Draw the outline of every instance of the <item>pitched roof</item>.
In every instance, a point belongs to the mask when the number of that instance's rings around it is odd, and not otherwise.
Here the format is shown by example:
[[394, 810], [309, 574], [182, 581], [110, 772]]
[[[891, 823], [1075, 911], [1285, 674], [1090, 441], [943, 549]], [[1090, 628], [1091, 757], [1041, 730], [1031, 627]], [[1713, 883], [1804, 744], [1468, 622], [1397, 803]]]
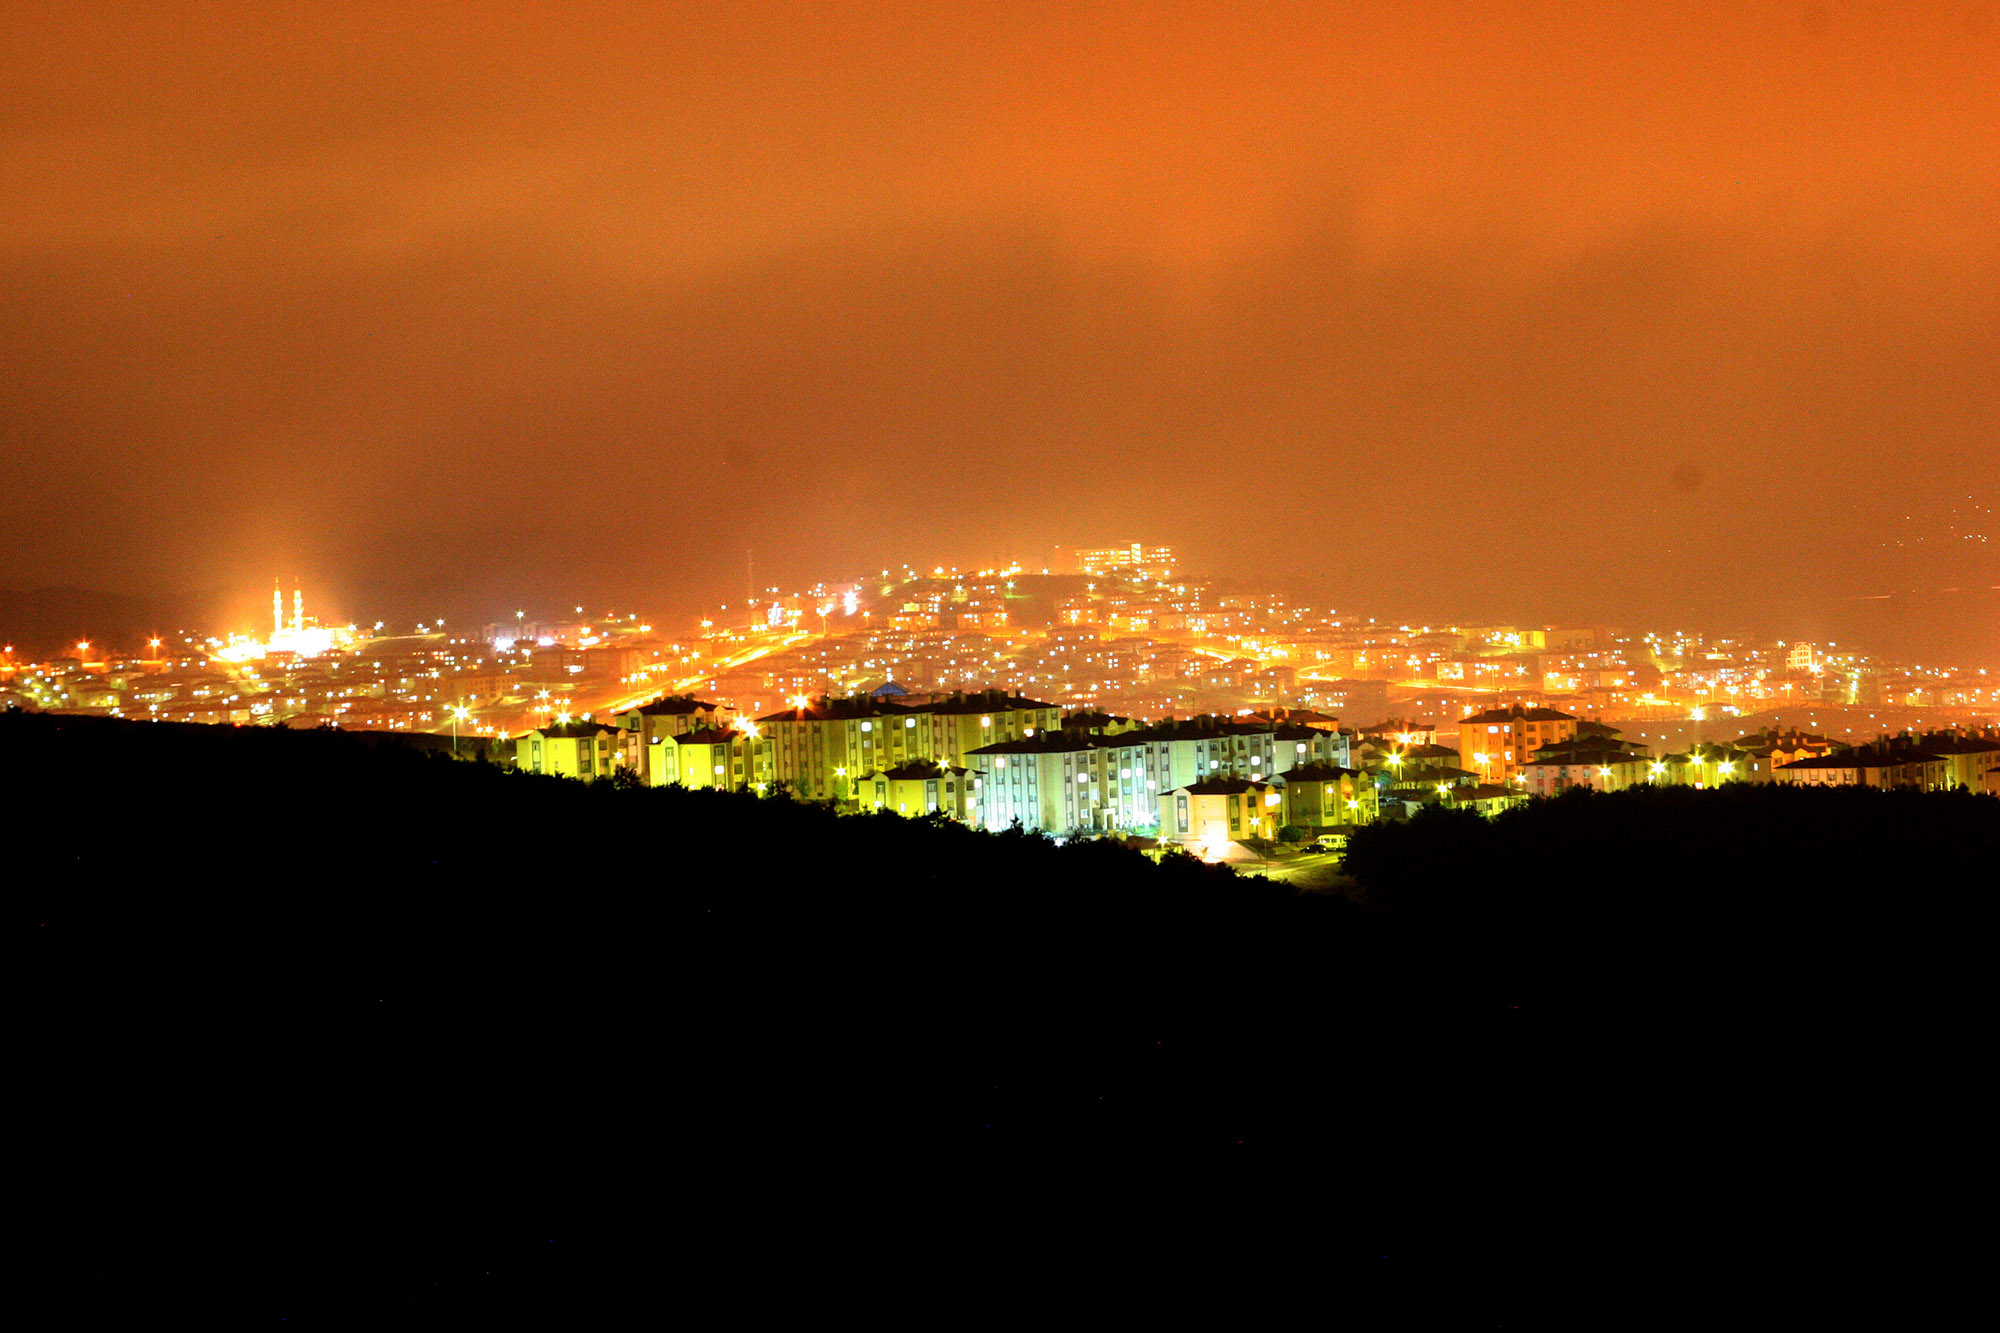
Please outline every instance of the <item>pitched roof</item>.
[[966, 751], [970, 755], [997, 755], [1076, 752], [1113, 748], [1110, 741], [1123, 740], [1124, 736], [1113, 738], [1082, 733], [1048, 730], [1027, 738], [998, 742]]
[[539, 728], [527, 734], [550, 739], [577, 739], [605, 733], [618, 734], [618, 729], [609, 725], [592, 721], [577, 720], [566, 724], [554, 723]]
[[1436, 724], [1427, 722], [1413, 722], [1407, 719], [1391, 718], [1379, 724], [1357, 728], [1357, 734], [1365, 736], [1392, 735], [1410, 732], [1435, 730]]
[[1919, 739], [1923, 749], [1935, 755], [1950, 755], [2000, 752], [2000, 743], [1979, 736], [1944, 734], [1930, 734]]
[[824, 699], [799, 707], [781, 710], [758, 718], [758, 723], [809, 721], [817, 722], [865, 719], [886, 716], [898, 716], [928, 711], [882, 700], [865, 698]]
[[1327, 763], [1314, 763], [1295, 767], [1275, 776], [1274, 781], [1283, 784], [1325, 782], [1366, 776], [1358, 770]]
[[759, 718], [759, 722], [815, 721], [838, 721], [886, 716], [929, 715], [957, 716], [1023, 710], [1057, 710], [1057, 705], [1017, 696], [1001, 695], [997, 691], [953, 696], [917, 704], [906, 704], [871, 695], [834, 699], [823, 698], [803, 706], [780, 710]]
[[675, 716], [698, 712], [717, 712], [717, 705], [696, 699], [691, 696], [676, 696], [664, 696], [631, 710], [647, 716]]
[[945, 715], [959, 715], [1024, 710], [1055, 710], [1059, 705], [1034, 700], [1021, 696], [1004, 695], [996, 691], [953, 697], [936, 701], [924, 707], [922, 711]]
[[1810, 756], [1779, 765], [1779, 769], [1812, 769], [1857, 768], [1871, 766], [1870, 761], [1858, 751], [1846, 750]]
[[1252, 790], [1265, 790], [1268, 784], [1248, 778], [1216, 777], [1201, 780], [1183, 787], [1175, 789], [1176, 793], [1184, 792], [1193, 795], [1237, 795]]
[[1940, 756], [1925, 749], [1896, 747], [1862, 746], [1853, 749], [1805, 758], [1781, 765], [1779, 769], [1891, 768], [1914, 764], [1942, 762]]
[[1480, 776], [1468, 770], [1451, 766], [1440, 767], [1402, 775], [1393, 779], [1390, 784], [1392, 788], [1435, 788], [1441, 779], [1454, 784], [1463, 779], [1474, 778]]
[[1577, 721], [1576, 716], [1543, 706], [1528, 708], [1518, 704], [1509, 708], [1495, 707], [1461, 719], [1461, 725], [1468, 723], [1490, 724], [1517, 721]]
[[1534, 767], [1566, 766], [1571, 767], [1609, 767], [1615, 765], [1649, 762], [1645, 757], [1621, 748], [1583, 746], [1545, 747], [1534, 752], [1536, 757], [1526, 761], [1525, 766]]
[[687, 732], [678, 734], [672, 738], [676, 744], [692, 745], [732, 743], [743, 734], [736, 729], [724, 727], [696, 727]]
[[926, 780], [941, 779], [947, 776], [964, 778], [969, 770], [962, 768], [942, 765], [923, 759], [912, 759], [890, 769], [877, 771], [866, 776], [878, 776], [891, 780]]

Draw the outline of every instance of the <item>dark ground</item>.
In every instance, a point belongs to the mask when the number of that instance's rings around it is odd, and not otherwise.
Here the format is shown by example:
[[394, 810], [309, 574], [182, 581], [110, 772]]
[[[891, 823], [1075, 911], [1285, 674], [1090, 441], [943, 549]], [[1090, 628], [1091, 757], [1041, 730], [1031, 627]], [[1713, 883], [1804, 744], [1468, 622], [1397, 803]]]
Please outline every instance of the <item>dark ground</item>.
[[[1932, 1327], [1962, 1311], [1991, 1195], [1992, 905], [1998, 802], [1968, 797], [1767, 807], [1559, 801], [1504, 839], [1542, 859], [1485, 900], [1427, 888], [1486, 850], [1483, 831], [1418, 821], [1354, 851], [1367, 906], [1125, 853], [717, 794], [589, 789], [333, 735], [177, 727], [0, 715], [17, 929], [20, 1267], [55, 1324], [102, 1327], [178, 1315], [214, 1326], [625, 1325], [715, 1313], [732, 1322], [1127, 1318], [1149, 1312], [1243, 1322], [1290, 1313], [1354, 1327], [1516, 1328], [1891, 1320]], [[1658, 898], [1661, 840], [1709, 886], [1684, 901]]]

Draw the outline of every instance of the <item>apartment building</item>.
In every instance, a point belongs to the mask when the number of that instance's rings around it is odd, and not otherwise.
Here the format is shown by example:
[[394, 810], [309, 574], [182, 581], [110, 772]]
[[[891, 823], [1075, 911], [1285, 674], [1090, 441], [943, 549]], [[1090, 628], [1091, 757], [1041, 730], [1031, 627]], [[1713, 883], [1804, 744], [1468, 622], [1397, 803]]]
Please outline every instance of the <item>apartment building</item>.
[[527, 772], [572, 777], [587, 781], [610, 776], [619, 757], [619, 729], [601, 723], [574, 721], [566, 723], [551, 724], [528, 732], [514, 741], [516, 766]]
[[1554, 709], [1516, 704], [1506, 708], [1494, 708], [1465, 717], [1460, 722], [1459, 754], [1461, 767], [1478, 774], [1483, 782], [1503, 784], [1513, 779], [1532, 758], [1535, 751], [1548, 744], [1569, 739], [1577, 735], [1578, 717]]

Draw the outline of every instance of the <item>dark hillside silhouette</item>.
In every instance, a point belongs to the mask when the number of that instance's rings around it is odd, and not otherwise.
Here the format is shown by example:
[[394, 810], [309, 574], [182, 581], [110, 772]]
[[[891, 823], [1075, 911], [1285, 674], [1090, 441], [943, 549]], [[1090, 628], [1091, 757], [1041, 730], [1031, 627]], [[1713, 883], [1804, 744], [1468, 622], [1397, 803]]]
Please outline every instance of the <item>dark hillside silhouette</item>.
[[[0, 714], [14, 904], [24, 934], [19, 1023], [42, 1243], [88, 1317], [189, 1306], [299, 1326], [609, 1311], [673, 1268], [719, 1276], [779, 1264], [814, 1291], [872, 1290], [891, 1251], [901, 1289], [979, 1255], [1014, 1254], [1039, 1273], [1055, 1251], [1192, 1243], [1218, 1257], [1243, 1244], [1425, 1321], [1529, 1316], [1590, 1271], [1635, 1265], [1692, 1210], [1714, 1255], [1755, 1239], [1701, 1191], [1747, 1161], [1803, 1217], [1839, 1188], [1851, 1201], [1895, 1139], [1900, 1169], [1923, 1170], [1970, 1108], [1990, 989], [1991, 884], [1956, 871], [1968, 851], [1992, 859], [1997, 801], [1839, 792], [1678, 792], [1547, 802], [1494, 822], [1432, 814], [1355, 836], [1359, 900], [1292, 890], [1179, 857], [1157, 864], [1110, 841], [1071, 844], [733, 793], [576, 784], [351, 733], [186, 727]], [[1511, 870], [1454, 888], [1454, 876], [1495, 859]], [[1097, 1201], [1053, 1207], [1034, 1181]]]

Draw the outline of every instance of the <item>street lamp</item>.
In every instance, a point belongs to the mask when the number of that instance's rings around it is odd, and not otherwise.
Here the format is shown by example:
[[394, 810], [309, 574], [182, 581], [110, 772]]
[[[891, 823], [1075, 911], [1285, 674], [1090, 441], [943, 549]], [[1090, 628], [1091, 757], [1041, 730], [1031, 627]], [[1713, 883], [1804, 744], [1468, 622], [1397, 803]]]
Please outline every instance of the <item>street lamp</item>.
[[458, 705], [453, 708], [451, 713], [453, 724], [454, 758], [458, 757], [459, 751], [459, 723], [469, 717], [469, 711], [464, 705]]

